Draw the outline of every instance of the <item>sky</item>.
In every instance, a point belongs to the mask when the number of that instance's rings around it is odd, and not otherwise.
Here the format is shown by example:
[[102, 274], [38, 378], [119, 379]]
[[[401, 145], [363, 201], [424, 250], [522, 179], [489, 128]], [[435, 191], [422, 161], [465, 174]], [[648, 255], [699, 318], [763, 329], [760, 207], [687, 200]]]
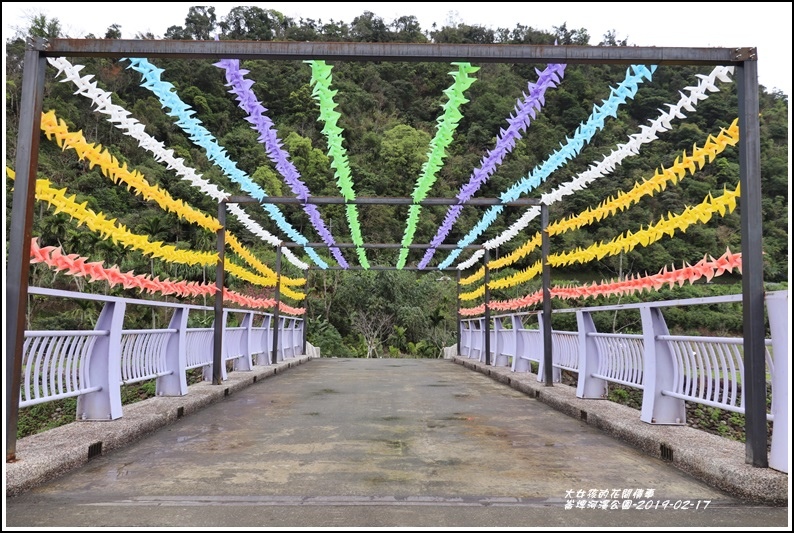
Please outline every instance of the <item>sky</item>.
[[[653, 2], [631, 3], [605, 2], [566, 2], [545, 4], [533, 2], [308, 2], [268, 2], [247, 4], [278, 11], [296, 20], [309, 18], [319, 21], [349, 22], [366, 11], [370, 11], [388, 23], [401, 16], [416, 16], [423, 30], [431, 30], [433, 22], [440, 26], [461, 23], [495, 29], [502, 27], [512, 29], [518, 24], [549, 32], [566, 23], [568, 30], [585, 28], [591, 37], [590, 44], [597, 45], [605, 33], [613, 29], [620, 40], [627, 38], [629, 45], [691, 47], [756, 47], [758, 54], [759, 81], [768, 91], [779, 90], [790, 96], [792, 83], [792, 2], [758, 2], [742, 4], [729, 4], [698, 2]], [[161, 38], [170, 25], [183, 25], [189, 8], [194, 5], [214, 5], [219, 20], [238, 4], [225, 2], [206, 4], [178, 2], [147, 3], [3, 2], [2, 7], [4, 37], [12, 36], [17, 28], [26, 28], [32, 15], [43, 14], [59, 20], [66, 36], [79, 38], [91, 33], [101, 37], [112, 23], [121, 25], [122, 38], [133, 38], [136, 34], [149, 32]]]

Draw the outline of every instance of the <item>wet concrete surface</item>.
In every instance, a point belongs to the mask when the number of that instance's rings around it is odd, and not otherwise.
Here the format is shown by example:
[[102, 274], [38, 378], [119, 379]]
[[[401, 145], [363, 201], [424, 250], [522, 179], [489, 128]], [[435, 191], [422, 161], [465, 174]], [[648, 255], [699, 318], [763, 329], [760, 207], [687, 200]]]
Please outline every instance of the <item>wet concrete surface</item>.
[[6, 497], [5, 524], [11, 528], [58, 527], [479, 527], [786, 527], [789, 508], [748, 504], [702, 482], [512, 388], [446, 360], [383, 359], [316, 359], [262, 380], [111, 453], [94, 458], [84, 466], [16, 497]]

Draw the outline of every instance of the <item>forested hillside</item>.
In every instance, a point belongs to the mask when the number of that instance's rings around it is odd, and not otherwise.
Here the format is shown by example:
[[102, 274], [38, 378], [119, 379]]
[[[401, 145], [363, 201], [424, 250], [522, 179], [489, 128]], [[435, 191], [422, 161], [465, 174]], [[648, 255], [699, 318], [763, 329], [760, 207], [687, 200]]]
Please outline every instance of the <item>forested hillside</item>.
[[[355, 196], [411, 197], [421, 176], [426, 176], [427, 197], [455, 197], [489, 164], [494, 168], [476, 191], [476, 197], [499, 197], [521, 182], [527, 190], [521, 197], [539, 198], [591, 169], [701, 85], [706, 87], [657, 134], [609, 172], [550, 206], [550, 221], [560, 221], [598, 207], [692, 156], [697, 148], [727, 137], [738, 115], [736, 84], [729, 72], [714, 76], [714, 67], [486, 64], [466, 66], [427, 62], [364, 62], [242, 61], [236, 74], [251, 82], [232, 82], [235, 64], [204, 60], [160, 59], [142, 63], [132, 59], [65, 58], [72, 67], [84, 65], [78, 76], [89, 76], [158, 141], [204, 180], [236, 195], [247, 192], [189, 132], [152, 81], [154, 68], [244, 176], [269, 196], [294, 196], [300, 183], [314, 196], [339, 196], [345, 162]], [[308, 278], [306, 285], [291, 287], [306, 298], [285, 299], [289, 305], [308, 308], [310, 339], [330, 353], [368, 354], [369, 336], [401, 353], [434, 353], [453, 339], [456, 298], [455, 272], [438, 271], [451, 252], [412, 250], [401, 259], [398, 250], [341, 249], [336, 256], [326, 248], [315, 251], [327, 266], [384, 265], [426, 266], [427, 272], [304, 270], [284, 260], [285, 276]], [[64, 135], [78, 132], [174, 199], [214, 218], [218, 201], [185, 180], [110, 121], [60, 67], [48, 66], [43, 111], [51, 114], [41, 140], [38, 176], [130, 231], [184, 251], [215, 252], [214, 232], [178, 216], [123, 182], [113, 183], [98, 165], [78, 153]], [[562, 24], [551, 32], [532, 29], [530, 20], [494, 30], [465, 24], [422, 29], [412, 14], [388, 22], [366, 11], [350, 23], [291, 19], [271, 10], [240, 6], [219, 20], [212, 8], [192, 7], [181, 25], [176, 20], [164, 36], [140, 35], [136, 38], [381, 42], [631, 46], [610, 34], [598, 37]], [[580, 249], [642, 229], [738, 187], [738, 150], [734, 144], [723, 142], [719, 153], [687, 166], [685, 175], [609, 216], [552, 237], [552, 252]], [[580, 283], [647, 273], [741, 250], [739, 209], [721, 213], [657, 242], [595, 260], [552, 270], [553, 282]], [[762, 89], [760, 94], [764, 277], [769, 284], [788, 281], [788, 95]], [[61, 246], [63, 252], [118, 266], [121, 272], [212, 284], [214, 267], [168, 261], [104, 237], [42, 201], [37, 202], [34, 234], [41, 246]], [[301, 206], [280, 206], [284, 221], [276, 224], [260, 206], [243, 208], [262, 228], [286, 242], [293, 240], [282, 229], [288, 225], [311, 242], [323, 242], [325, 229], [336, 243], [399, 243], [405, 241], [409, 206], [359, 206], [354, 212], [361, 230], [350, 224], [351, 209], [342, 205], [319, 206], [322, 230]], [[27, 36], [62, 37], [59, 22], [43, 16], [32, 19], [30, 29], [6, 42], [6, 166], [14, 169], [24, 45]], [[453, 244], [471, 237], [476, 244], [502, 236], [526, 210], [508, 207], [489, 224], [480, 223], [486, 208], [465, 207], [442, 242]], [[142, 292], [54, 272], [48, 265], [34, 264], [30, 284], [140, 297]], [[275, 249], [235, 217], [228, 217], [229, 229], [260, 263], [275, 267]], [[411, 242], [424, 245], [439, 236], [448, 207], [421, 208]], [[81, 320], [79, 310], [68, 313], [31, 304], [31, 313], [42, 327], [72, 327]], [[515, 251], [539, 230], [539, 217], [490, 253], [496, 259]], [[228, 275], [228, 287], [248, 296], [271, 297], [274, 290]], [[492, 278], [508, 277], [531, 266], [539, 258], [536, 251], [493, 274]], [[494, 291], [493, 298], [514, 298], [537, 290], [537, 280]], [[263, 122], [254, 120], [235, 88], [253, 90]], [[548, 162], [582, 136], [587, 123], [592, 134], [556, 166]], [[115, 25], [93, 38], [119, 39], [121, 26]], [[318, 267], [303, 248], [292, 249], [299, 262]], [[598, 121], [591, 118], [618, 96], [620, 103]], [[510, 145], [498, 162], [488, 159], [489, 150]], [[520, 128], [510, 121], [523, 110], [529, 118]], [[705, 284], [699, 294], [715, 294], [726, 289]], [[435, 173], [426, 168], [429, 158], [442, 163]], [[450, 263], [452, 267], [471, 256], [466, 250]], [[288, 155], [288, 164], [270, 155], [280, 150]], [[443, 123], [450, 132], [445, 140], [436, 134]], [[13, 180], [7, 179], [8, 217]], [[276, 135], [268, 146], [263, 127]], [[534, 99], [536, 106], [530, 113], [526, 103]], [[484, 229], [473, 239], [472, 227]], [[554, 305], [580, 305], [572, 300]]]

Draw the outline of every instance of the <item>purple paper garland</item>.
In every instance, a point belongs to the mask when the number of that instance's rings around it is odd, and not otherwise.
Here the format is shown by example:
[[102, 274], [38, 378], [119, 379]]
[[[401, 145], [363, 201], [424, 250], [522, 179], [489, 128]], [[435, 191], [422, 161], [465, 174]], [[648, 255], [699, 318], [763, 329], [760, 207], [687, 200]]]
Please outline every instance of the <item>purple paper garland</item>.
[[444, 219], [418, 267], [422, 269], [426, 267], [439, 245], [443, 243], [463, 209], [463, 204], [471, 199], [474, 195], [495, 171], [497, 166], [501, 164], [505, 157], [513, 148], [518, 140], [545, 103], [545, 91], [556, 86], [564, 74], [566, 64], [549, 64], [543, 72], [538, 72], [538, 80], [536, 84], [529, 83], [529, 95], [524, 95], [524, 100], [515, 110], [516, 114], [508, 119], [508, 130], [501, 129], [496, 145], [483, 159], [479, 168], [474, 170], [468, 183], [464, 185], [456, 196], [460, 203], [454, 206], [450, 206]]
[[[244, 77], [250, 71], [239, 68], [239, 60], [233, 59], [223, 59], [214, 65], [225, 70], [227, 85], [231, 88], [230, 92], [236, 96], [240, 108], [244, 110], [248, 115], [246, 119], [259, 134], [258, 142], [264, 144], [268, 156], [275, 165], [294, 194], [300, 199], [306, 201], [311, 195], [308, 188], [302, 180], [298, 171], [289, 159], [289, 154], [282, 148], [282, 144], [276, 133], [272, 120], [265, 115], [267, 109], [258, 100], [251, 89], [255, 82]], [[338, 248], [332, 235], [325, 225], [318, 208], [313, 204], [303, 204], [303, 208], [313, 226], [324, 243], [329, 246], [331, 252], [342, 268], [348, 268], [349, 265]]]

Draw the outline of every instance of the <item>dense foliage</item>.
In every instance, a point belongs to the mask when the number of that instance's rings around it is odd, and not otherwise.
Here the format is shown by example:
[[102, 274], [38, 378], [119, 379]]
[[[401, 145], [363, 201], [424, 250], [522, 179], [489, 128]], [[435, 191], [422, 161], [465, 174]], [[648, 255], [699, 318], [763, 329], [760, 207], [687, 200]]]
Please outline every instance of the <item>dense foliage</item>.
[[[355, 189], [358, 196], [409, 196], [427, 155], [454, 68], [445, 63], [354, 61], [333, 64], [333, 86]], [[455, 278], [442, 273], [312, 271], [308, 273], [307, 303], [311, 340], [330, 355], [387, 353], [390, 346], [395, 352], [434, 355], [454, 338]], [[565, 24], [548, 33], [519, 23], [513, 28], [490, 29], [462, 24], [425, 29], [410, 15], [388, 22], [366, 11], [350, 23], [287, 18], [274, 10], [240, 6], [218, 21], [213, 7], [191, 7], [183, 24], [170, 26], [163, 38], [375, 42], [591, 45], [586, 29], [569, 30]], [[314, 196], [339, 196], [310, 80], [310, 67], [301, 61], [244, 61], [242, 65], [290, 157]], [[547, 91], [544, 108], [478, 195], [493, 198], [543, 162], [625, 78], [625, 65], [569, 65], [558, 88]], [[152, 60], [240, 168], [274, 197], [290, 193], [225, 83], [224, 73], [209, 60]], [[38, 174], [132, 230], [186, 249], [214, 251], [214, 235], [109, 182], [100, 172], [42, 136]], [[545, 65], [483, 64], [466, 96], [462, 117], [430, 196], [455, 196], [493, 144], [517, 103]], [[653, 176], [655, 169], [671, 166], [679, 156], [731, 124], [738, 114], [736, 83], [724, 83], [719, 90], [611, 174], [550, 208], [550, 220], [574, 215]], [[788, 280], [788, 95], [760, 90], [764, 276], [769, 283]], [[739, 210], [647, 247], [553, 273], [553, 280], [589, 281], [641, 273], [657, 273], [662, 267], [741, 250]], [[692, 177], [598, 223], [552, 239], [552, 250], [565, 250], [611, 239], [627, 230], [635, 231], [738, 184], [738, 149], [731, 147]], [[578, 155], [531, 194], [536, 197], [588, 169], [650, 120], [712, 69], [705, 67], [661, 66]], [[53, 110], [75, 131], [79, 131], [176, 197], [214, 216], [218, 204], [174, 175], [93, 111], [90, 100], [75, 95], [72, 84], [58, 82], [49, 68], [43, 111]], [[126, 60], [74, 58], [95, 80], [154, 135], [206, 178], [230, 191], [240, 191], [172, 121]], [[63, 246], [64, 251], [161, 278], [213, 282], [213, 269], [170, 264], [126, 249], [91, 232], [38, 203], [33, 232], [45, 246]], [[14, 168], [25, 37], [61, 37], [59, 22], [43, 16], [32, 18], [30, 28], [6, 42], [6, 165]], [[404, 233], [406, 206], [360, 206], [359, 211], [364, 243], [399, 243]], [[36, 264], [31, 270], [31, 284], [114, 294], [141, 295], [62, 275]], [[46, 302], [31, 302], [29, 309], [41, 327], [68, 327], [96, 310], [48, 308]], [[321, 207], [324, 220], [338, 242], [352, 242], [342, 205]], [[428, 243], [445, 216], [445, 208], [425, 207], [413, 242]], [[274, 266], [276, 253], [230, 217], [229, 226], [264, 263]], [[445, 242], [457, 243], [479, 219], [483, 210], [467, 206]], [[312, 242], [320, 241], [304, 212], [297, 206], [284, 206], [288, 221]], [[510, 207], [488, 228], [482, 239], [498, 236], [522, 213]], [[395, 265], [397, 250], [366, 250], [371, 265]], [[229, 277], [229, 287], [247, 294], [266, 297], [273, 293]], [[533, 284], [495, 291], [494, 298], [510, 298], [536, 290]], [[262, 210], [247, 206], [246, 211], [272, 233], [278, 231]], [[741, 329], [720, 317], [711, 317], [701, 329]], [[538, 256], [529, 256], [497, 275], [509, 274], [529, 266]], [[611, 32], [596, 44], [626, 47]], [[497, 256], [513, 251], [524, 239], [515, 239], [497, 250]], [[120, 26], [113, 24], [102, 38], [120, 38]], [[412, 250], [407, 264], [416, 265], [423, 251]], [[355, 251], [342, 250], [350, 264], [358, 265]], [[698, 294], [714, 294], [715, 284], [698, 288]], [[302, 273], [286, 263], [285, 274], [298, 277]], [[430, 266], [439, 264], [447, 255], [439, 250]], [[539, 229], [535, 223], [526, 230], [526, 238]], [[332, 265], [332, 255], [318, 251]]]

